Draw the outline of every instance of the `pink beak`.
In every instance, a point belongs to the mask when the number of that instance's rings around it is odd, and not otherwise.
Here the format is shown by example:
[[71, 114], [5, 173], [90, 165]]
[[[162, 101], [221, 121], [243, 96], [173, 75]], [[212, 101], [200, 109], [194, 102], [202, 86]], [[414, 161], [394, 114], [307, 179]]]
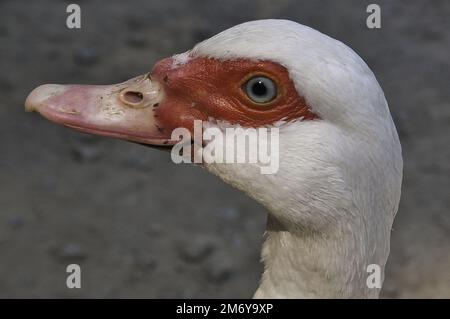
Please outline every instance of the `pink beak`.
[[163, 99], [164, 92], [159, 82], [151, 78], [147, 73], [116, 85], [63, 85], [49, 84], [40, 86], [33, 90], [26, 99], [25, 105], [26, 111], [36, 111], [49, 120], [87, 133], [119, 138], [141, 143], [156, 145], [170, 145], [177, 142], [170, 140], [170, 133], [163, 133], [154, 114], [155, 109]]

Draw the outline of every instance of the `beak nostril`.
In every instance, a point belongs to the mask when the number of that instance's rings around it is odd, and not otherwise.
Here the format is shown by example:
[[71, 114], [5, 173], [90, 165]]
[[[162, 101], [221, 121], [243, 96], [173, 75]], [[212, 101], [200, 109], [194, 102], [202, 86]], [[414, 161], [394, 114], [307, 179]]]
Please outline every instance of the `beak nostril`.
[[127, 91], [122, 94], [123, 101], [126, 103], [134, 105], [141, 103], [143, 100], [143, 95], [141, 92], [131, 91]]
[[140, 79], [133, 82], [128, 81], [122, 85], [117, 98], [118, 98], [123, 105], [127, 107], [138, 109], [146, 108], [154, 104], [159, 102], [161, 98], [159, 84], [155, 81], [151, 81], [149, 77], [142, 79], [142, 75]]

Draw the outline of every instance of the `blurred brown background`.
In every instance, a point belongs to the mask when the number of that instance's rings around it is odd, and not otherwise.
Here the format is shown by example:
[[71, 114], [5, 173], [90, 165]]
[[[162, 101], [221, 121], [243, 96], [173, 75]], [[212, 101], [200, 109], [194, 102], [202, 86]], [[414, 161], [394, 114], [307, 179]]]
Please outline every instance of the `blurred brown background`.
[[[171, 164], [170, 155], [126, 142], [83, 135], [52, 124], [35, 115], [24, 112], [23, 105], [26, 96], [35, 86], [45, 83], [116, 83], [150, 70], [154, 62], [163, 57], [187, 50], [196, 43], [224, 29], [244, 21], [265, 18], [286, 18], [308, 25], [342, 41], [357, 51], [373, 70], [385, 92], [402, 141], [405, 164], [402, 200], [392, 235], [392, 245], [383, 297], [450, 297], [450, 251], [449, 176], [450, 74], [449, 69], [450, 33], [450, 1], [376, 1], [382, 8], [382, 29], [370, 30], [365, 27], [367, 1], [146, 1], [76, 1], [82, 9], [82, 29], [70, 30], [65, 27], [67, 1], [2, 1], [0, 7], [0, 297], [251, 297], [256, 288], [261, 271], [259, 255], [266, 215], [264, 208], [196, 166]], [[67, 290], [65, 268], [68, 263], [79, 263], [82, 268], [82, 289]]]

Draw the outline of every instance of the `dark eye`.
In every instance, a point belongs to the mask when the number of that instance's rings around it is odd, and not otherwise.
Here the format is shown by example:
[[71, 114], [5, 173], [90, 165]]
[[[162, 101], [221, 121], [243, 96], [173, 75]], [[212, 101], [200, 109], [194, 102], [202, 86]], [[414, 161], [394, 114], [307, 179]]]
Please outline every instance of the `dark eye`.
[[267, 77], [261, 76], [257, 76], [252, 78], [245, 84], [244, 88], [247, 95], [253, 102], [262, 104], [263, 103], [267, 103], [273, 100], [277, 95], [277, 86], [275, 82]]

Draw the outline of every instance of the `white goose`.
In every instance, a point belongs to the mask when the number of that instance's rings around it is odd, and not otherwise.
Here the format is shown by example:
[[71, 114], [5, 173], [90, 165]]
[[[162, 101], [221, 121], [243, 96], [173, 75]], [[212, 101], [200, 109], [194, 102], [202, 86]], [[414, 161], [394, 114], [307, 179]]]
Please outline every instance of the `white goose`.
[[367, 286], [367, 265], [378, 264], [383, 272], [389, 253], [391, 227], [399, 204], [402, 175], [401, 146], [383, 92], [371, 70], [357, 54], [344, 44], [308, 27], [287, 20], [260, 20], [240, 24], [198, 44], [190, 51], [160, 61], [150, 73], [120, 84], [108, 86], [44, 85], [37, 88], [27, 97], [26, 106], [28, 111], [36, 110], [48, 119], [85, 132], [115, 137], [151, 145], [171, 145], [170, 134], [175, 127], [186, 127], [192, 131], [194, 119], [208, 120], [212, 118], [227, 123], [244, 127], [275, 126], [280, 127], [280, 167], [275, 175], [262, 175], [258, 164], [205, 164], [204, 167], [264, 205], [269, 211], [266, 238], [261, 254], [265, 266], [260, 285], [255, 294], [255, 298], [325, 298], [378, 297], [380, 289]]

